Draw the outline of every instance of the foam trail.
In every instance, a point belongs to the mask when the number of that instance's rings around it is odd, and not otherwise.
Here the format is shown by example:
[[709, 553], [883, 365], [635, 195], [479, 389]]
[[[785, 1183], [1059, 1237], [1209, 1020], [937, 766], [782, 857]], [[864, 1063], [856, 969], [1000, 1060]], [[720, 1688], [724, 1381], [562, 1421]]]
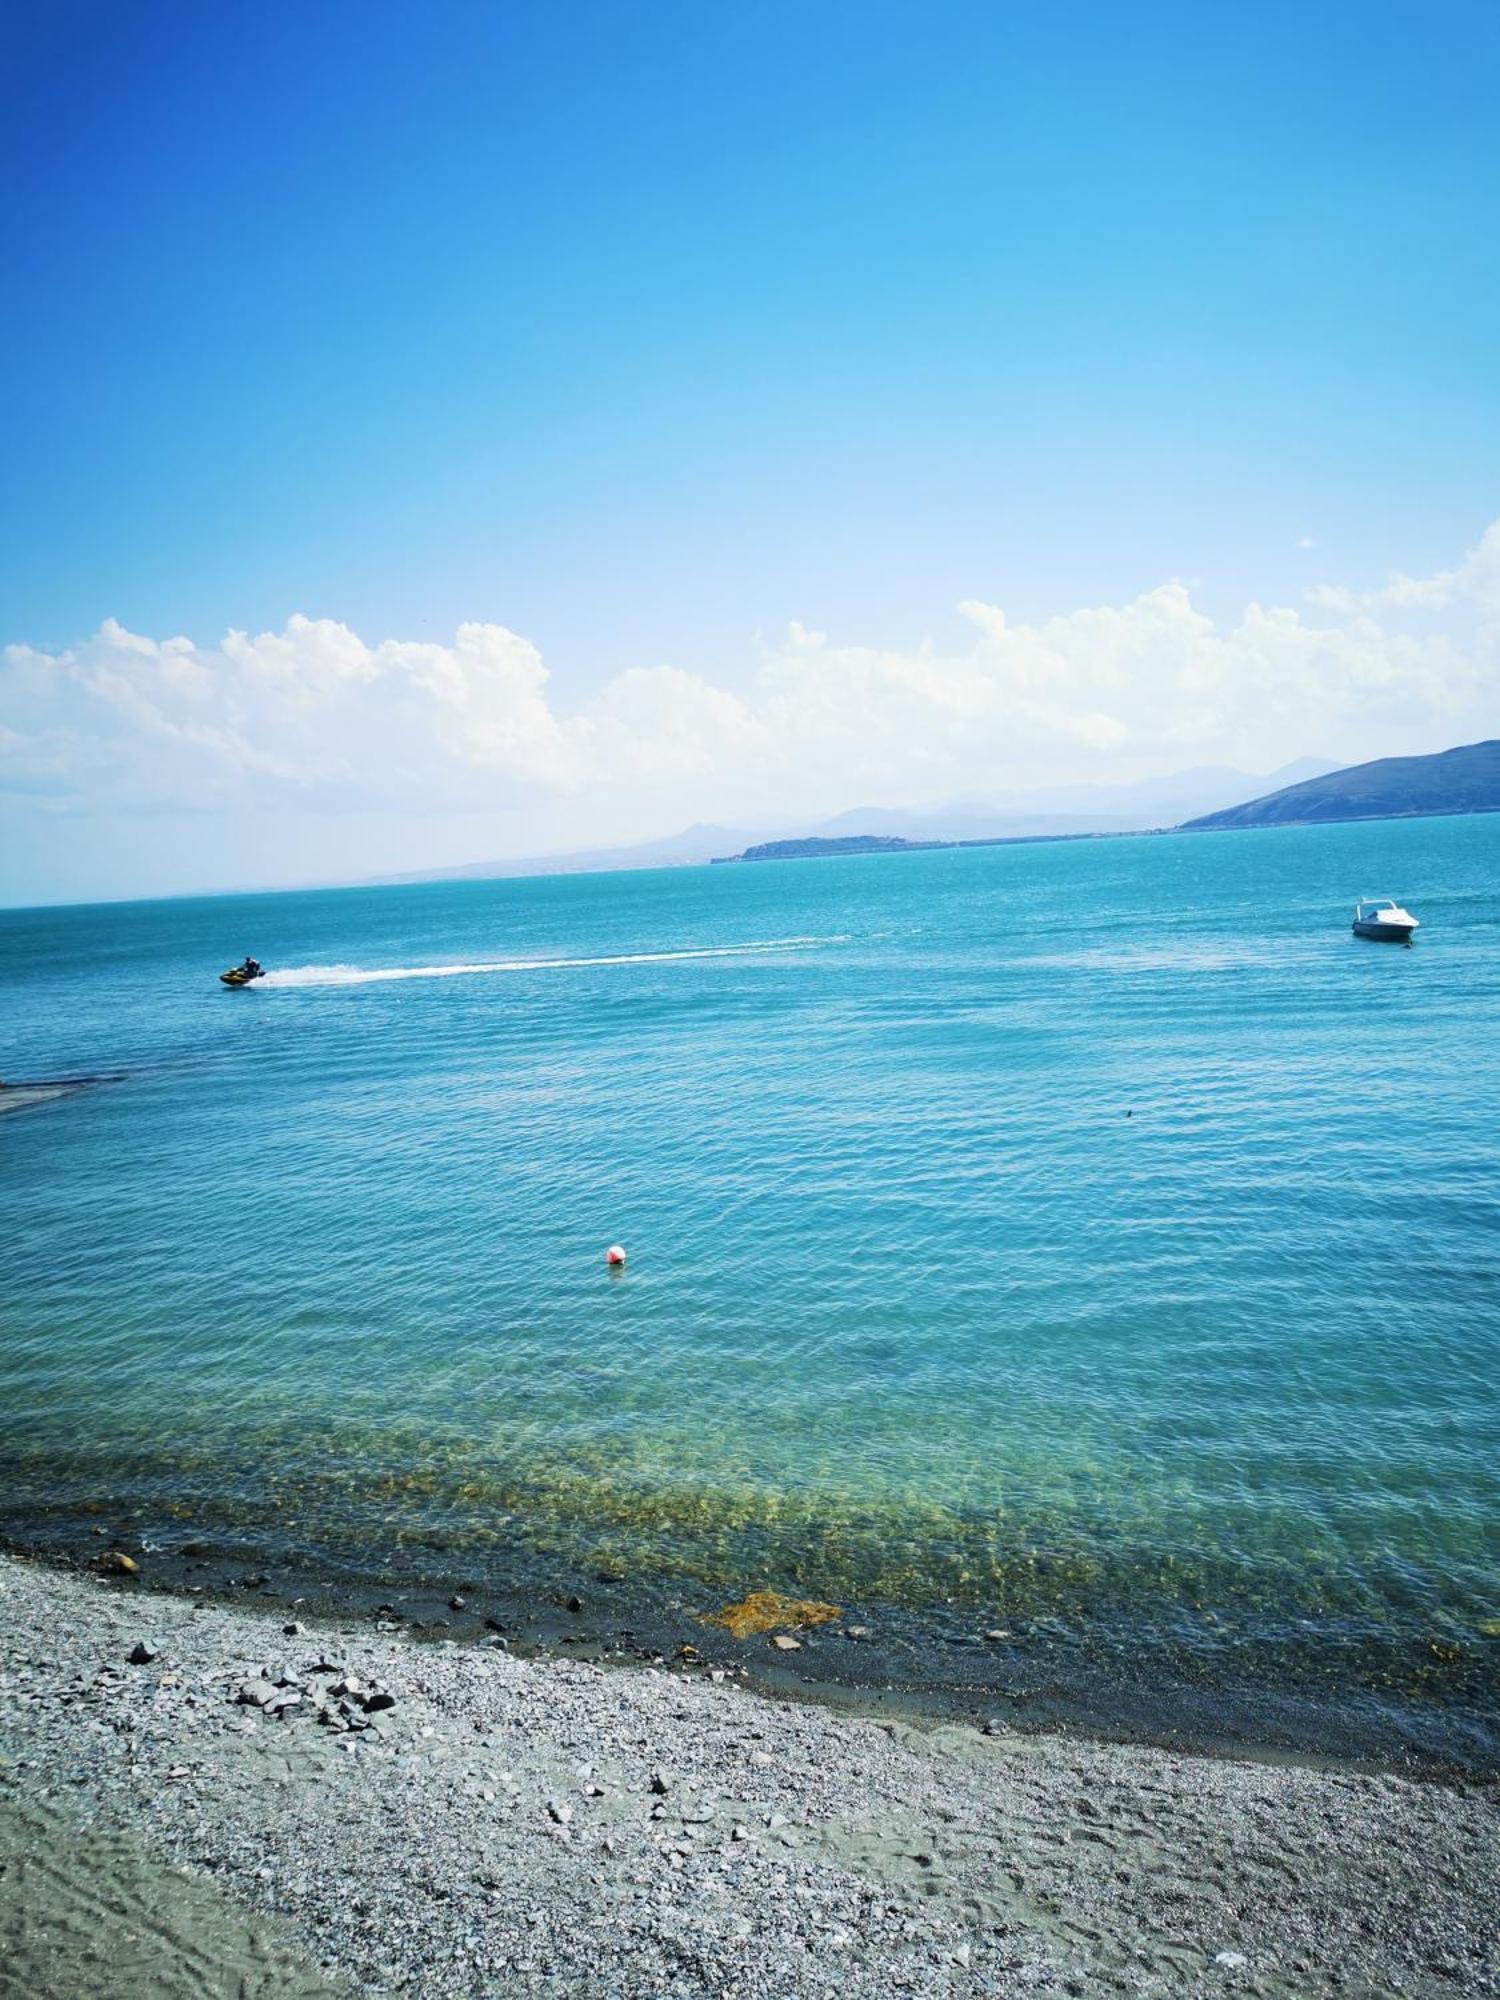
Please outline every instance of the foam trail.
[[443, 978], [503, 973], [569, 970], [628, 965], [668, 963], [811, 950], [843, 939], [832, 937], [797, 937], [721, 946], [595, 957], [469, 962], [365, 969], [351, 964], [293, 967], [269, 972], [255, 984], [266, 987], [343, 986], [399, 980]]

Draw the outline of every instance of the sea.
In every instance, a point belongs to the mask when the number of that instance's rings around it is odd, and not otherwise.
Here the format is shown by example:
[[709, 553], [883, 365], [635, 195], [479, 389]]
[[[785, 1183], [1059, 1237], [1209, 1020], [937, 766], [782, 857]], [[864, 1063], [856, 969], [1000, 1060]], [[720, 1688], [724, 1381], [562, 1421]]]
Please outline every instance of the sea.
[[[0, 1154], [0, 1537], [78, 1563], [117, 1545], [184, 1590], [355, 1604], [468, 1642], [480, 1613], [537, 1644], [721, 1658], [733, 1642], [704, 1618], [759, 1589], [838, 1609], [790, 1651], [748, 1640], [742, 1662], [762, 1680], [1031, 1726], [1481, 1772], [1500, 1761], [1500, 816], [1058, 842], [585, 876], [448, 882], [14, 911], [0, 916], [0, 1075]], [[1422, 920], [1410, 950], [1352, 936], [1353, 899], [1390, 892]], [[248, 952], [270, 973], [242, 992], [216, 976]]]

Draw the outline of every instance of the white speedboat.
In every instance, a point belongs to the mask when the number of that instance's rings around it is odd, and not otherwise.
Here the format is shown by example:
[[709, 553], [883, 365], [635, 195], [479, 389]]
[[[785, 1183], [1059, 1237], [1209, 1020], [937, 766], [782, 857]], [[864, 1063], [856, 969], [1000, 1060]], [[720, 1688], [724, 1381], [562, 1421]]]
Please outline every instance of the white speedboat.
[[1356, 903], [1352, 928], [1355, 934], [1370, 940], [1410, 944], [1419, 925], [1418, 920], [1389, 897], [1363, 900]]

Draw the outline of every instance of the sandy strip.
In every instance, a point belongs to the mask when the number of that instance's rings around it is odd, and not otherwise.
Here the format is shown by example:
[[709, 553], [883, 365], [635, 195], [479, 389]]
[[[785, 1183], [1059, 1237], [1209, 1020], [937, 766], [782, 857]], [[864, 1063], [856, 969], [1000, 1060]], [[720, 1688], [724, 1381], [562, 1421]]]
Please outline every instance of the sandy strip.
[[47, 2000], [107, 1996], [388, 1994], [769, 1995], [1463, 1995], [1499, 1994], [1500, 1801], [1493, 1786], [1460, 1787], [1142, 1749], [860, 1719], [661, 1670], [518, 1660], [491, 1646], [418, 1642], [348, 1621], [284, 1635], [281, 1616], [232, 1611], [0, 1559], [0, 1994]]

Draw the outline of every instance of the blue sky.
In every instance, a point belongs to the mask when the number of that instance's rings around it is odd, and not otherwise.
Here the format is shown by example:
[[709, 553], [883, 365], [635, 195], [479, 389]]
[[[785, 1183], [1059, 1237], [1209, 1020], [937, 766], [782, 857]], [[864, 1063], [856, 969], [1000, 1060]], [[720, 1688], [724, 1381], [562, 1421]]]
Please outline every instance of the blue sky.
[[[1460, 575], [1500, 507], [1499, 14], [1488, 6], [528, 5], [49, 5], [8, 9], [0, 33], [0, 159], [5, 177], [0, 642], [28, 650], [32, 682], [16, 697], [25, 800], [2, 821], [29, 851], [0, 881], [11, 896], [175, 886], [174, 828], [215, 803], [101, 714], [97, 666], [104, 620], [158, 642], [186, 634], [216, 676], [226, 630], [282, 633], [294, 612], [382, 642], [445, 644], [469, 621], [519, 634], [545, 663], [547, 706], [566, 731], [597, 701], [596, 736], [649, 669], [668, 667], [766, 719], [793, 622], [879, 661], [970, 658], [977, 603], [1028, 629], [1180, 583], [1228, 644], [1250, 605], [1303, 606], [1316, 588], [1359, 600], [1408, 579]], [[605, 799], [597, 762], [507, 764], [490, 749], [474, 788], [415, 773], [392, 808], [377, 867], [659, 832], [724, 793], [721, 768], [678, 782], [640, 756]], [[1458, 622], [1415, 634], [1431, 678], [1437, 636], [1466, 662], [1463, 698], [1405, 702], [1368, 741], [1355, 703], [1294, 705], [1237, 761], [1437, 746], [1491, 698], [1484, 583], [1420, 607]], [[985, 781], [935, 748], [916, 769], [830, 750], [820, 771], [802, 739], [729, 803], [744, 817], [852, 805], [842, 781], [913, 799]], [[1055, 735], [1026, 754], [1048, 776], [1130, 773], [1234, 755], [1247, 704], [1222, 703], [1216, 729], [1165, 733], [1147, 701], [1111, 710], [1125, 737]], [[344, 867], [328, 759], [276, 778], [288, 834], [202, 863], [264, 876]], [[385, 688], [385, 666], [350, 668], [328, 728], [367, 747], [350, 787], [378, 777], [381, 736], [343, 711], [348, 684]], [[237, 730], [269, 769], [280, 722], [237, 693], [212, 727]], [[794, 692], [814, 706], [923, 669], [885, 666]], [[68, 688], [41, 689], [36, 657], [73, 660]], [[990, 796], [1017, 783], [997, 759]]]

